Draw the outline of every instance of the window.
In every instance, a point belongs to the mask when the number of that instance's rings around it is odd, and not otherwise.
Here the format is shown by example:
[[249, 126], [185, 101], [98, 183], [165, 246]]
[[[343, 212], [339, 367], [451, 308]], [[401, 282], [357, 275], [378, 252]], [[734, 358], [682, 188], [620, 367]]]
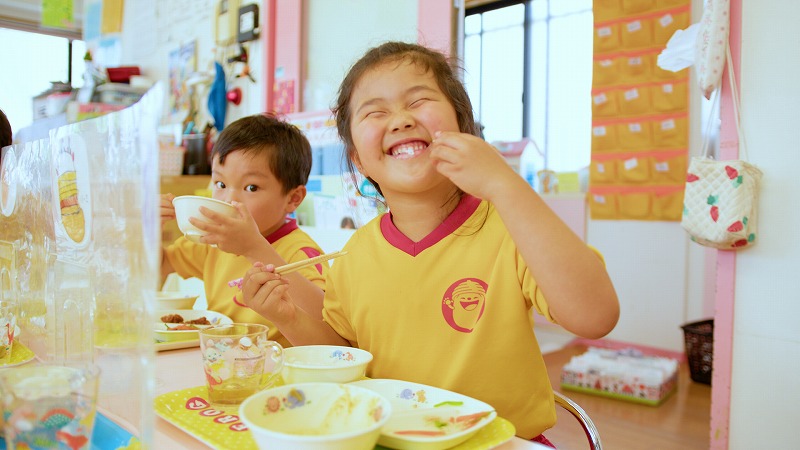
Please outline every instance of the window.
[[50, 88], [52, 80], [72, 84], [73, 89], [83, 85], [83, 80], [85, 45], [82, 41], [4, 28], [0, 28], [0, 46], [3, 50], [4, 69], [0, 73], [0, 106], [8, 117], [15, 134], [20, 129], [33, 123], [33, 113], [32, 98]]
[[592, 0], [527, 0], [513, 3], [499, 2], [467, 10], [464, 25], [464, 51], [465, 83], [476, 112], [476, 118], [485, 127], [484, 134], [488, 141], [516, 141], [526, 137], [534, 139], [546, 156], [548, 168], [557, 171], [574, 171], [588, 165], [591, 157], [591, 94], [593, 46], [592, 39], [593, 25]]

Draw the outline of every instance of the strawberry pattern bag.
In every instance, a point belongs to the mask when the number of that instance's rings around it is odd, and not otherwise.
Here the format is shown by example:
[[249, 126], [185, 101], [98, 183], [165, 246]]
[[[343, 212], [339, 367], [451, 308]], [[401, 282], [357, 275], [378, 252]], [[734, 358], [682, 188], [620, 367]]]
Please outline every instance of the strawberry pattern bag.
[[[708, 138], [710, 134], [707, 130], [703, 148], [703, 156], [692, 158], [689, 164], [685, 187], [683, 212], [681, 224], [693, 241], [705, 246], [725, 250], [737, 250], [753, 246], [757, 239], [757, 207], [759, 188], [762, 172], [755, 166], [742, 159], [723, 161], [718, 161], [708, 157]], [[733, 97], [734, 112], [739, 139], [740, 150], [745, 154], [745, 143], [739, 121], [738, 95], [736, 85], [731, 76], [730, 81]], [[732, 65], [728, 48], [728, 73], [732, 75]], [[719, 97], [719, 91], [714, 98], [715, 107]]]
[[751, 246], [755, 243], [757, 236], [757, 207], [758, 187], [762, 172], [754, 166], [743, 160], [720, 161], [699, 157], [691, 160], [687, 174], [682, 221], [681, 225], [695, 242], [705, 246], [727, 250], [736, 250]]

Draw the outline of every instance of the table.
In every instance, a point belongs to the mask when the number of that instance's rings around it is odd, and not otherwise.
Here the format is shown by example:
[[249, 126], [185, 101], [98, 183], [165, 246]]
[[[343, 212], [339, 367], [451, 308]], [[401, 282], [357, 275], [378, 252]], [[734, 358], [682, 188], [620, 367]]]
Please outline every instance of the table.
[[[202, 369], [201, 357], [199, 348], [182, 349], [158, 352], [156, 359], [156, 381], [155, 390], [157, 395], [204, 384], [205, 380]], [[154, 448], [175, 450], [184, 449], [210, 448], [175, 426], [156, 415], [155, 421]], [[496, 448], [500, 450], [541, 450], [550, 448], [539, 444], [516, 437]]]

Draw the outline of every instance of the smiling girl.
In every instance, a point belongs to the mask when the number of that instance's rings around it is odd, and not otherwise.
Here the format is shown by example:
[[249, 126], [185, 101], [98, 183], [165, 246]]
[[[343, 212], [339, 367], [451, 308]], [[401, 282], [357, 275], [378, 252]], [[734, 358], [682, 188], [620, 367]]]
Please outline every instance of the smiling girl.
[[530, 320], [531, 309], [580, 337], [599, 338], [612, 330], [619, 317], [618, 299], [601, 257], [570, 230], [491, 145], [481, 139], [473, 117], [471, 103], [453, 67], [442, 54], [415, 44], [390, 42], [369, 50], [351, 69], [342, 83], [334, 113], [350, 166], [364, 175], [384, 198], [390, 211], [360, 228], [344, 248], [350, 253], [333, 264], [327, 281], [322, 320], [314, 319], [296, 306], [285, 279], [272, 273], [272, 265], [257, 264], [246, 274], [243, 291], [246, 304], [275, 323], [293, 344], [344, 344], [365, 349], [375, 355], [367, 376], [405, 380], [441, 387], [483, 400], [513, 423], [519, 436], [546, 442], [541, 434], [556, 422], [552, 389]]

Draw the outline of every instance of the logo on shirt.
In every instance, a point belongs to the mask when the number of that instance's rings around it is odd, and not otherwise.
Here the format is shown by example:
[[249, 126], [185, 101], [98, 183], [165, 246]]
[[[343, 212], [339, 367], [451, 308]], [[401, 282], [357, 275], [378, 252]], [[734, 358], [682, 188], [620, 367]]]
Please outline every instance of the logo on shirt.
[[468, 333], [472, 331], [483, 314], [485, 306], [486, 296], [488, 289], [488, 285], [482, 280], [475, 278], [464, 278], [453, 283], [446, 291], [442, 303], [442, 313], [446, 322], [454, 329], [461, 332]]

